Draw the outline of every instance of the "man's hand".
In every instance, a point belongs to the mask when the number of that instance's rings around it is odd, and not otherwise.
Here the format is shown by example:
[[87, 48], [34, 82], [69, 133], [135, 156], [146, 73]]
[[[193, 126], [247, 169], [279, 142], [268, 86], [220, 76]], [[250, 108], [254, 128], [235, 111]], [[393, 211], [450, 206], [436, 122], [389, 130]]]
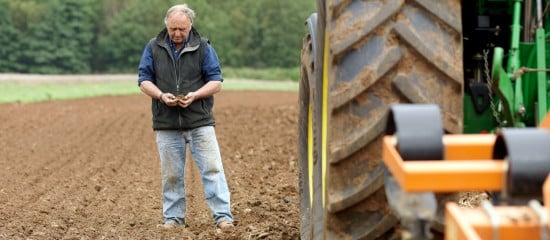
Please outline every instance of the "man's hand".
[[182, 98], [179, 99], [178, 98], [177, 103], [180, 107], [185, 108], [189, 106], [196, 98], [197, 96], [196, 92], [190, 92]]
[[141, 82], [139, 86], [141, 91], [147, 95], [154, 99], [157, 99], [164, 103], [168, 106], [173, 107], [178, 105], [178, 101], [175, 96], [171, 93], [167, 92], [162, 92], [152, 81], [148, 80], [145, 80]]
[[168, 106], [172, 107], [178, 105], [178, 101], [175, 96], [171, 93], [162, 93], [160, 97], [161, 102], [165, 103]]

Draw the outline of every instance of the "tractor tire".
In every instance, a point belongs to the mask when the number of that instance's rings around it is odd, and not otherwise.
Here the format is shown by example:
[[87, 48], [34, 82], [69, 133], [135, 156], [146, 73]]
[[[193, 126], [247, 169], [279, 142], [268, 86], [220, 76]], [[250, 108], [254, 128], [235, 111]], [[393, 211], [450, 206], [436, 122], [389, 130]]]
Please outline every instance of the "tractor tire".
[[[461, 0], [353, 0], [349, 1], [333, 0], [319, 1], [319, 31], [325, 34], [309, 34], [305, 37], [301, 57], [300, 107], [299, 122], [301, 223], [301, 239], [387, 239], [397, 236], [395, 230], [399, 225], [399, 219], [395, 217], [387, 202], [383, 186], [382, 138], [385, 128], [390, 105], [394, 103], [434, 103], [440, 106], [446, 133], [462, 133], [463, 70]], [[325, 43], [314, 53], [312, 42]], [[315, 54], [323, 55], [323, 63], [313, 60]], [[324, 39], [310, 39], [325, 35]], [[320, 70], [324, 74], [313, 74]]]
[[300, 169], [299, 174], [300, 203], [301, 231], [301, 239], [309, 239], [307, 235], [313, 225], [310, 220], [312, 215], [312, 208], [311, 210], [313, 196], [311, 195], [313, 192], [309, 184], [313, 183], [312, 174], [313, 166], [310, 166], [310, 154], [312, 154], [313, 142], [310, 138], [313, 130], [312, 115], [312, 94], [310, 94], [311, 86], [310, 79], [313, 79], [313, 67], [311, 35], [309, 33], [304, 39], [301, 57], [301, 72], [300, 70], [301, 79], [299, 87], [299, 105], [298, 134], [299, 158], [300, 160], [299, 165]]

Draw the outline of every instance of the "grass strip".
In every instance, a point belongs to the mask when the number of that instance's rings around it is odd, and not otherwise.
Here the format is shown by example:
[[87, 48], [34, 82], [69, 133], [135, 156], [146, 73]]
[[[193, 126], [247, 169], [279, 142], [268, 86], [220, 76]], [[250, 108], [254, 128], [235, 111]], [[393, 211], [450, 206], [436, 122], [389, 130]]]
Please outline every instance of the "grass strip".
[[[0, 83], [0, 103], [19, 102], [26, 103], [53, 100], [72, 99], [110, 95], [119, 95], [136, 94], [141, 93], [135, 81], [123, 81], [81, 82], [47, 83], [26, 83], [22, 81], [13, 82], [7, 81]], [[226, 79], [223, 84], [223, 90], [270, 91], [298, 91], [298, 83], [291, 81], [270, 81], [239, 79]]]

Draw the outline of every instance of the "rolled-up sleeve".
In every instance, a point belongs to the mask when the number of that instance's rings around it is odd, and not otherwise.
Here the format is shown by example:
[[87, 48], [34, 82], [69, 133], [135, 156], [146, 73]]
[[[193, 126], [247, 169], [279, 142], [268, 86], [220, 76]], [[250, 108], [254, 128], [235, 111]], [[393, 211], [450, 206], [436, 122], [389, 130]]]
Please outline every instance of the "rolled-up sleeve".
[[150, 47], [150, 43], [148, 43], [145, 47], [139, 64], [138, 71], [138, 86], [144, 81], [150, 81], [154, 83], [156, 82], [155, 76], [154, 65], [151, 46]]
[[203, 60], [203, 74], [205, 78], [205, 81], [222, 81], [223, 83], [223, 79], [220, 65], [218, 57], [213, 47], [209, 44], [207, 44], [207, 46], [205, 50], [205, 56]]

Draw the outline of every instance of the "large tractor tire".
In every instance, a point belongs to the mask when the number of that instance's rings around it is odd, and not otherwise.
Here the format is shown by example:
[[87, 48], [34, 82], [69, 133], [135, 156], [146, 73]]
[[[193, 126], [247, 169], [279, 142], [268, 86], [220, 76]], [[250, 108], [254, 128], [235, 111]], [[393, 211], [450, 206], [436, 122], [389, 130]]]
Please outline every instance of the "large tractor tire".
[[299, 120], [301, 222], [301, 239], [387, 239], [397, 236], [395, 229], [400, 223], [388, 205], [384, 191], [381, 137], [384, 133], [389, 108], [392, 103], [434, 103], [440, 106], [446, 133], [458, 133], [462, 131], [463, 71], [461, 0], [412, 0], [318, 0], [318, 20], [308, 20], [311, 32], [305, 37], [301, 57], [300, 109]]

